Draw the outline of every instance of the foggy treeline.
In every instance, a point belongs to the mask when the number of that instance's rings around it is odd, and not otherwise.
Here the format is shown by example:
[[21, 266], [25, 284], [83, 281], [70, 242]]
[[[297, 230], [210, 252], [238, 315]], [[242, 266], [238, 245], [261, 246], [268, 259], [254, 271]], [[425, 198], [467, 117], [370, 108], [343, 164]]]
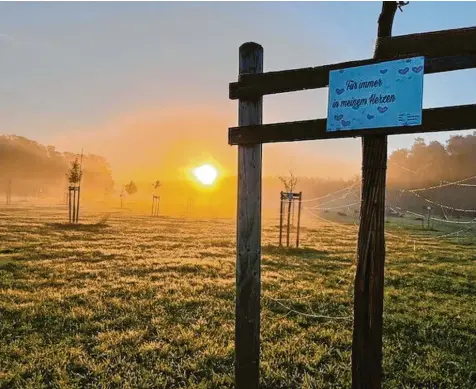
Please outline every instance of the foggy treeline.
[[[398, 205], [403, 209], [411, 209], [415, 212], [425, 206], [431, 205], [436, 213], [454, 216], [462, 215], [464, 212], [454, 212], [448, 208], [436, 206], [436, 204], [462, 209], [476, 209], [476, 179], [465, 180], [476, 175], [476, 131], [472, 134], [464, 136], [459, 135], [451, 136], [445, 144], [435, 141], [426, 144], [422, 138], [416, 138], [411, 148], [397, 150], [390, 155], [388, 163], [387, 188], [387, 203], [392, 203]], [[408, 192], [401, 191], [401, 189], [411, 189], [426, 188], [439, 185], [443, 187], [415, 192], [418, 196]], [[461, 180], [465, 181], [452, 185], [447, 184]], [[475, 215], [471, 212], [467, 215], [472, 217]], [[424, 199], [430, 200], [433, 204]]]
[[[466, 179], [476, 175], [476, 132], [466, 136], [453, 136], [444, 144], [434, 141], [427, 144], [422, 138], [416, 138], [411, 148], [397, 150], [389, 156], [387, 176], [387, 205], [419, 213], [423, 212], [421, 207], [433, 205], [434, 213], [451, 217], [465, 214], [438, 206], [439, 204], [455, 208], [476, 209], [476, 179]], [[72, 161], [80, 156], [73, 153], [56, 151], [54, 146], [46, 146], [23, 137], [12, 135], [0, 135], [0, 193], [5, 193], [10, 180], [13, 196], [22, 197], [42, 196], [60, 199], [68, 186], [66, 174]], [[124, 199], [126, 206], [142, 203], [144, 209], [148, 209], [152, 193], [162, 195], [163, 212], [172, 214], [181, 213], [191, 209], [202, 210], [206, 214], [218, 216], [232, 216], [236, 214], [236, 177], [227, 176], [218, 181], [213, 190], [205, 190], [192, 182], [170, 181], [164, 180], [160, 189], [154, 189], [152, 182], [138, 182], [138, 193]], [[305, 205], [314, 207], [318, 211], [329, 208], [338, 212], [340, 207], [350, 205], [347, 211], [358, 210], [360, 195], [360, 177], [356, 176], [349, 179], [304, 177], [295, 172], [299, 180], [295, 192], [303, 191], [303, 201], [316, 199], [315, 203], [310, 201]], [[119, 194], [125, 183], [114, 183], [111, 169], [106, 159], [97, 155], [85, 154], [83, 158], [83, 175], [82, 179], [84, 198], [102, 201], [107, 197], [113, 206], [120, 206]], [[279, 211], [279, 192], [285, 189], [278, 177], [263, 177], [263, 214], [271, 216]], [[407, 190], [442, 185], [442, 187], [412, 193]], [[446, 185], [459, 180], [466, 180], [458, 184]], [[470, 211], [466, 215], [475, 216]], [[336, 195], [328, 195], [338, 191]]]
[[[71, 153], [56, 151], [54, 146], [45, 146], [35, 141], [17, 135], [0, 135], [0, 154], [1, 158], [0, 169], [0, 189], [3, 193], [11, 179], [12, 191], [14, 195], [27, 197], [32, 196], [57, 196], [66, 191], [68, 183], [66, 174], [72, 161], [80, 155]], [[114, 185], [111, 170], [107, 162], [103, 157], [95, 155], [84, 155], [82, 161], [83, 170], [82, 183], [92, 193], [103, 193], [108, 190], [112, 190]]]
[[[387, 181], [387, 193], [386, 202], [390, 207], [400, 209], [401, 214], [408, 210], [422, 214], [424, 207], [431, 206], [433, 214], [450, 217], [458, 217], [464, 215], [472, 217], [476, 216], [476, 212], [471, 212], [476, 206], [476, 178], [472, 178], [476, 173], [476, 132], [471, 135], [461, 136], [462, 135], [451, 136], [445, 144], [435, 141], [427, 144], [423, 138], [416, 138], [411, 147], [397, 150], [390, 155], [388, 160]], [[304, 199], [319, 198], [312, 206], [317, 210], [322, 211], [326, 209], [347, 212], [359, 209], [360, 189], [360, 177], [358, 176], [346, 180], [311, 178], [300, 177], [295, 191], [303, 191]], [[268, 182], [268, 186], [273, 185], [275, 192], [280, 184]], [[413, 189], [425, 189], [414, 193], [409, 192]], [[468, 212], [457, 211], [451, 208], [464, 209]], [[332, 197], [327, 194], [337, 191]], [[338, 191], [343, 188], [350, 188], [343, 191]], [[263, 191], [267, 186], [264, 182]], [[284, 190], [283, 184], [279, 190]], [[435, 188], [427, 189], [426, 188], [440, 186]]]

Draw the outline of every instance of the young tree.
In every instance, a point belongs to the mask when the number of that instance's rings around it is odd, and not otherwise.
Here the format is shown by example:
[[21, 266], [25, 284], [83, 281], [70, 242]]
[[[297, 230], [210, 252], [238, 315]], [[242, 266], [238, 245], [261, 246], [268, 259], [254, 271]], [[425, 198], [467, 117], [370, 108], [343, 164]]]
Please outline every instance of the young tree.
[[284, 177], [280, 176], [279, 179], [283, 184], [287, 193], [293, 193], [294, 189], [296, 186], [298, 181], [297, 177], [295, 177], [292, 170], [290, 170], [289, 173], [289, 177]]
[[132, 180], [127, 184], [126, 184], [124, 188], [125, 188], [126, 192], [130, 195], [135, 194], [137, 191], [137, 187], [133, 180]]
[[75, 185], [79, 184], [82, 175], [81, 166], [78, 160], [78, 158], [76, 158], [72, 163], [71, 161], [71, 166], [67, 174], [69, 184], [71, 185]]
[[157, 189], [162, 186], [162, 185], [159, 180], [156, 180], [152, 185], [154, 190]]

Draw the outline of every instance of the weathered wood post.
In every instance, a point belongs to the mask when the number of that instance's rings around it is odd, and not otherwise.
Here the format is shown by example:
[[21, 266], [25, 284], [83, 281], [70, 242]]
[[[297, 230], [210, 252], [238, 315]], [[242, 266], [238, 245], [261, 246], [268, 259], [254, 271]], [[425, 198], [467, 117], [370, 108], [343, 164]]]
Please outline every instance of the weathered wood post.
[[76, 189], [73, 185], [73, 197], [72, 214], [72, 222], [75, 223], [76, 221]]
[[292, 193], [290, 195], [288, 192], [288, 202], [287, 221], [287, 239], [286, 244], [287, 242], [287, 247], [289, 247], [290, 239], [290, 222], [291, 208], [291, 204], [293, 200]]
[[429, 206], [427, 207], [428, 213], [428, 229], [430, 229], [431, 213], [431, 208], [432, 210], [431, 206]]
[[[352, 358], [352, 389], [380, 389], [382, 378], [382, 336], [383, 314], [383, 293], [385, 250], [385, 240], [384, 231], [386, 170], [387, 158], [387, 135], [367, 135], [362, 137], [362, 150], [363, 154], [362, 169], [362, 195], [357, 256], [357, 266], [354, 290], [354, 316]], [[393, 21], [398, 4], [394, 1], [384, 1], [378, 23], [378, 38], [391, 36]], [[373, 58], [379, 58], [379, 42], [378, 40]]]
[[12, 178], [9, 178], [7, 183], [6, 194], [6, 203], [7, 205], [11, 205], [11, 201], [12, 187]]
[[68, 190], [68, 198], [69, 216], [69, 223], [73, 222], [72, 221], [72, 199], [71, 192], [71, 188], [69, 185]]
[[284, 209], [283, 204], [283, 193], [281, 190], [280, 195], [280, 217], [279, 236], [279, 245], [281, 248], [282, 244], [282, 235], [283, 219], [283, 215]]
[[79, 183], [79, 186], [77, 188], [78, 196], [77, 194], [76, 213], [76, 223], [80, 222], [79, 221], [79, 217], [80, 203], [80, 190], [81, 188]]
[[298, 208], [297, 223], [297, 227], [296, 244], [296, 248], [300, 247], [299, 246], [300, 228], [301, 211], [302, 203], [302, 192], [303, 191], [299, 192], [299, 201]]
[[[475, 129], [476, 125], [476, 104], [421, 109], [422, 86], [421, 82], [412, 105], [416, 115], [413, 122], [402, 121], [396, 115], [384, 126], [362, 125], [355, 128], [337, 128], [333, 126], [340, 120], [338, 114], [332, 117], [337, 121], [332, 124], [330, 117], [296, 122], [251, 125], [252, 120], [243, 120], [247, 115], [240, 116], [240, 126], [229, 129], [228, 139], [230, 144], [239, 146], [240, 163], [239, 188], [239, 230], [237, 284], [238, 292], [248, 287], [248, 296], [260, 289], [255, 278], [249, 276], [252, 265], [256, 263], [259, 271], [259, 221], [252, 218], [260, 212], [244, 215], [244, 211], [259, 210], [258, 205], [244, 198], [245, 194], [259, 194], [261, 189], [259, 175], [261, 164], [255, 165], [251, 162], [252, 150], [260, 150], [263, 143], [303, 141], [363, 136], [362, 146], [363, 154], [360, 225], [357, 255], [358, 261], [355, 280], [354, 319], [354, 329], [352, 351], [352, 389], [380, 389], [382, 378], [382, 339], [383, 289], [385, 254], [384, 230], [386, 165], [387, 161], [387, 135]], [[368, 65], [377, 70], [376, 64], [388, 62], [392, 67], [403, 61], [417, 60], [419, 64], [410, 71], [421, 74], [417, 81], [423, 81], [423, 75], [428, 74], [476, 68], [476, 27], [422, 33], [391, 37], [391, 31], [396, 9], [407, 2], [384, 2], [378, 25], [378, 36], [374, 58], [315, 67], [280, 71], [261, 74], [243, 74], [241, 65], [239, 81], [230, 83], [229, 93], [230, 99], [240, 99], [240, 115], [245, 108], [261, 113], [260, 96], [328, 87], [337, 71], [355, 68], [365, 71], [371, 71]], [[250, 342], [239, 351], [240, 361], [250, 361], [242, 357], [249, 348], [258, 344], [259, 322], [253, 328], [250, 320], [240, 316], [237, 325], [242, 324], [248, 332], [255, 328], [254, 337], [241, 335], [236, 339], [256, 339], [256, 343]], [[255, 301], [238, 295], [237, 307], [250, 300], [242, 312], [251, 312], [251, 304], [259, 305], [259, 292]], [[258, 370], [256, 361], [254, 385], [248, 385], [241, 379], [238, 388], [256, 387], [258, 380]], [[405, 98], [409, 89], [402, 87], [403, 93], [396, 88], [396, 94]], [[256, 51], [259, 45], [248, 44], [248, 52]], [[257, 347], [250, 355], [260, 355]], [[257, 187], [251, 188], [253, 182], [258, 182]], [[250, 73], [256, 73], [257, 65]]]
[[[261, 197], [262, 175], [262, 144], [240, 145], [238, 149], [238, 191], [236, 289], [235, 349], [235, 389], [257, 389], [259, 384], [260, 332], [260, 301], [261, 279]], [[263, 73], [263, 49], [258, 43], [248, 42], [239, 47], [239, 79], [245, 73]], [[239, 99], [239, 126], [256, 125], [262, 124], [262, 97], [251, 99]]]
[[293, 199], [291, 207], [291, 227], [294, 227], [294, 219], [295, 209], [294, 194], [293, 195]]

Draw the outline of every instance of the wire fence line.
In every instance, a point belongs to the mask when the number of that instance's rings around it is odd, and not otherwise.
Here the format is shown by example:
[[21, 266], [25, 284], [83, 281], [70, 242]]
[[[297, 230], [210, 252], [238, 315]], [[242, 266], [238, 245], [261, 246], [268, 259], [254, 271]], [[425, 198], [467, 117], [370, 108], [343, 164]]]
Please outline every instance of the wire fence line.
[[405, 189], [401, 189], [401, 191], [414, 192], [426, 191], [451, 186], [460, 185], [472, 186], [476, 186], [476, 185], [468, 184], [461, 184], [461, 183], [474, 179], [476, 179], [476, 175], [475, 175], [456, 181], [443, 183], [443, 180], [439, 185], [435, 185], [423, 188], [410, 189], [406, 190]]
[[332, 316], [313, 313], [309, 313], [298, 311], [290, 307], [285, 305], [278, 300], [271, 297], [265, 295], [264, 298], [276, 303], [277, 304], [288, 311], [286, 314], [286, 316], [290, 314], [290, 313], [294, 313], [305, 317], [322, 319], [341, 320], [353, 320], [353, 315], [345, 316]]
[[[444, 223], [455, 224], [473, 224], [476, 222], [476, 218], [474, 218], [468, 221], [457, 221], [445, 219], [436, 218], [434, 217], [430, 217], [430, 221], [431, 220]], [[406, 213], [413, 214], [411, 215], [418, 216], [423, 218], [427, 218], [427, 216], [410, 211], [407, 210]]]
[[[406, 189], [398, 189], [402, 192], [410, 193], [420, 199], [427, 203], [440, 208], [444, 218], [421, 214], [413, 211], [403, 209], [393, 204], [386, 203], [389, 210], [397, 214], [403, 215], [407, 214], [416, 216], [424, 220], [429, 218], [433, 222], [457, 226], [459, 225], [467, 227], [455, 231], [445, 232], [437, 235], [421, 234], [412, 234], [407, 231], [403, 234], [397, 235], [391, 232], [385, 231], [385, 236], [391, 238], [391, 241], [410, 243], [413, 241], [413, 248], [415, 252], [417, 248], [417, 242], [423, 242], [436, 241], [443, 238], [457, 237], [458, 238], [463, 237], [475, 230], [476, 222], [476, 209], [468, 209], [456, 207], [434, 201], [421, 194], [421, 192], [453, 186], [476, 187], [476, 184], [469, 184], [466, 182], [476, 178], [476, 175], [450, 182], [443, 181], [438, 185], [429, 186], [424, 188]], [[352, 219], [352, 224], [339, 222], [321, 216], [321, 211], [326, 211], [342, 209], [350, 209], [361, 204], [361, 200], [359, 191], [361, 188], [357, 186], [361, 180], [356, 180], [352, 184], [340, 189], [319, 197], [303, 200], [303, 204], [302, 211], [309, 217], [324, 223], [350, 231], [357, 231], [358, 227], [358, 223]], [[466, 213], [474, 213], [475, 217], [470, 220], [450, 220], [444, 210], [449, 210]], [[340, 205], [325, 206], [344, 199], [357, 200]], [[323, 201], [319, 204], [310, 206], [309, 203]], [[422, 249], [430, 251], [419, 243], [418, 245]], [[405, 230], [405, 228], [397, 225], [399, 229]]]
[[309, 199], [302, 200], [303, 203], [307, 202], [318, 201], [329, 197], [335, 194], [340, 193], [347, 190], [351, 189], [358, 183], [361, 181], [357, 180], [350, 185], [346, 187], [329, 193], [323, 196]]
[[327, 207], [318, 206], [314, 207], [307, 207], [304, 209], [313, 210], [329, 210], [347, 208], [360, 204], [360, 201], [356, 202], [354, 202], [349, 204], [339, 205], [341, 206]]
[[455, 211], [459, 212], [468, 213], [476, 213], [476, 209], [465, 209], [452, 207], [447, 205], [436, 202], [429, 199], [423, 196], [422, 196], [415, 192], [411, 192], [412, 194], [421, 199], [435, 206]]

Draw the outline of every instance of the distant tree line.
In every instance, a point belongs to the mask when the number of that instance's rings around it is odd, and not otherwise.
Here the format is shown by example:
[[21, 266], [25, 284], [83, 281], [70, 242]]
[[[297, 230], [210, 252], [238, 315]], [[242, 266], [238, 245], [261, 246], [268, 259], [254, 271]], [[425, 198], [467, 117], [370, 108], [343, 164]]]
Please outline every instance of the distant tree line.
[[[409, 209], [420, 213], [423, 206], [432, 206], [436, 214], [456, 217], [464, 215], [475, 217], [476, 213], [468, 212], [453, 211], [445, 206], [454, 208], [471, 210], [476, 208], [476, 179], [470, 178], [476, 175], [476, 131], [472, 134], [464, 136], [459, 135], [451, 136], [444, 145], [434, 140], [428, 144], [421, 138], [416, 138], [411, 148], [397, 150], [390, 155], [388, 162], [387, 189], [387, 203], [394, 203], [405, 209]], [[442, 186], [437, 188], [412, 193], [407, 190], [412, 189], [427, 188], [435, 186]], [[460, 180], [464, 181], [454, 185], [447, 184]], [[435, 204], [444, 205], [442, 207]]]
[[[35, 141], [17, 135], [0, 135], [0, 153], [1, 157], [0, 170], [0, 191], [4, 193], [8, 180], [12, 179], [13, 195], [22, 196], [33, 196], [41, 193], [46, 196], [55, 196], [66, 190], [68, 179], [68, 169], [79, 155], [68, 152], [63, 153], [56, 151], [54, 146], [45, 146]], [[82, 165], [83, 172], [82, 185], [89, 193], [96, 192], [103, 194], [105, 190], [112, 190], [114, 185], [111, 168], [105, 159], [101, 156], [89, 154], [83, 156]]]

